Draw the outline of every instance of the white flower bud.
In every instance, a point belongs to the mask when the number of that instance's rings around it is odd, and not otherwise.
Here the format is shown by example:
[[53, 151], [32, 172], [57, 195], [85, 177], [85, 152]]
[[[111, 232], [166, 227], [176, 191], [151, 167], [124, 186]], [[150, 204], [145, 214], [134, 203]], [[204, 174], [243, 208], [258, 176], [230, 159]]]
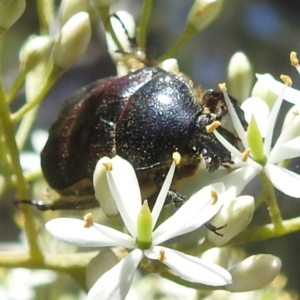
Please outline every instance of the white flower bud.
[[19, 58], [22, 68], [28, 71], [35, 67], [40, 61], [46, 58], [47, 54], [50, 55], [50, 51], [53, 44], [53, 39], [49, 36], [31, 36], [28, 40], [22, 47], [19, 56]]
[[80, 12], [69, 19], [69, 20], [62, 28], [57, 41], [54, 46], [53, 53], [53, 61], [55, 65], [59, 68], [64, 71], [71, 67], [72, 65], [80, 56], [87, 48], [91, 38], [91, 27], [90, 23], [89, 16], [86, 12]]
[[59, 10], [59, 17], [61, 24], [65, 24], [72, 16], [80, 12], [82, 12], [87, 11], [89, 2], [88, 0], [62, 0]]
[[3, 29], [4, 31], [8, 29], [20, 18], [24, 11], [26, 6], [26, 1], [24, 0], [0, 0], [0, 33]]
[[237, 99], [240, 103], [241, 102], [248, 97], [249, 97], [252, 85], [254, 74], [250, 63], [246, 55], [242, 52], [236, 52], [231, 58], [228, 67], [228, 78], [227, 87], [230, 92], [230, 95]]
[[225, 228], [217, 231], [224, 236], [220, 236], [211, 231], [208, 231], [207, 238], [210, 242], [216, 246], [220, 246], [225, 244], [231, 239], [239, 233], [246, 228], [246, 227], [250, 222], [253, 216], [254, 208], [254, 198], [251, 196], [240, 196], [225, 204], [214, 218], [209, 222], [214, 226], [218, 227], [227, 225]]
[[212, 248], [206, 251], [201, 255], [201, 259], [210, 261], [226, 269], [228, 268], [228, 265], [230, 257], [230, 250], [227, 248], [219, 248], [215, 247], [217, 248]]
[[187, 23], [189, 27], [194, 29], [196, 31], [201, 31], [216, 19], [221, 11], [221, 10], [223, 6], [223, 0], [195, 0], [195, 1], [188, 15], [187, 19]]
[[168, 72], [170, 72], [174, 74], [178, 74], [179, 72], [179, 68], [177, 60], [175, 58], [171, 58], [166, 60], [165, 60], [161, 62], [159, 66], [163, 69]]
[[89, 263], [86, 270], [86, 286], [88, 290], [89, 290], [102, 275], [113, 267], [118, 263], [118, 259], [111, 249], [103, 249], [105, 250], [101, 250], [99, 254], [94, 257]]
[[99, 202], [102, 209], [106, 216], [111, 217], [111, 216], [115, 216], [119, 214], [118, 209], [110, 191], [109, 184], [107, 178], [107, 170], [104, 164], [110, 161], [111, 160], [107, 157], [103, 157], [97, 162], [94, 173], [93, 178], [93, 183], [95, 191], [95, 196], [96, 198]]
[[[131, 45], [129, 41], [125, 31], [120, 21], [113, 17], [111, 19], [111, 23], [114, 31], [124, 51], [129, 52], [131, 51]], [[135, 35], [135, 23], [134, 19], [132, 15], [125, 11], [118, 11], [116, 14], [120, 19], [124, 25], [130, 37], [134, 37]], [[113, 60], [116, 61], [120, 60], [122, 58], [123, 54], [115, 52], [118, 50], [118, 49], [111, 36], [109, 33], [106, 33], [106, 37], [108, 49], [108, 51]]]
[[96, 8], [110, 7], [112, 5], [116, 2], [118, 1], [116, 0], [92, 0], [92, 2]]
[[271, 283], [276, 277], [279, 273], [282, 265], [281, 260], [277, 257], [267, 254], [260, 254], [249, 257], [236, 265], [229, 271], [232, 276], [233, 283], [224, 287], [226, 290], [232, 292], [242, 292], [255, 290], [260, 289]]

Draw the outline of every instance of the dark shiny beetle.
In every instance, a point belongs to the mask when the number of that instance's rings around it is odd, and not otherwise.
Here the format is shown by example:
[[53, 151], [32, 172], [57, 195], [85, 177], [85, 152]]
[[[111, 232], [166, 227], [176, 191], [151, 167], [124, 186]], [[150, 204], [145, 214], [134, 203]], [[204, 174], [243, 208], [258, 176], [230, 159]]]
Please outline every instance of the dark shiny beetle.
[[[198, 88], [193, 87], [192, 81], [182, 74], [176, 75], [165, 71], [157, 67], [146, 67], [122, 77], [112, 77], [97, 81], [83, 88], [70, 97], [64, 104], [56, 120], [50, 129], [49, 138], [41, 156], [42, 169], [48, 184], [61, 195], [61, 199], [49, 205], [35, 204], [41, 209], [83, 209], [95, 207], [99, 205], [94, 196], [92, 181], [94, 169], [99, 158], [106, 156], [112, 157], [116, 154], [128, 160], [135, 168], [142, 191], [143, 198], [153, 198], [160, 187], [172, 161], [172, 153], [177, 150], [182, 156], [181, 162], [175, 173], [174, 183], [181, 179], [194, 175], [202, 164], [208, 171], [215, 171], [222, 163], [230, 163], [231, 155], [215, 137], [213, 133], [207, 133], [206, 126], [216, 120], [221, 120], [226, 111], [222, 93], [210, 90], [204, 93]], [[236, 136], [220, 126], [218, 130], [232, 143], [236, 143]], [[239, 110], [236, 101], [232, 99], [234, 106]]]

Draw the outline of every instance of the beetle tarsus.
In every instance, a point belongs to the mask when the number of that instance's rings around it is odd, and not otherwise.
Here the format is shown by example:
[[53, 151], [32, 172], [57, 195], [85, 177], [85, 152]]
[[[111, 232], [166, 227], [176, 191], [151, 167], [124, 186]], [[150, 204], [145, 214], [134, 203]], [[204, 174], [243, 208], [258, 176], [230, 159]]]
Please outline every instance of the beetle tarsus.
[[219, 233], [218, 230], [220, 230], [226, 227], [228, 225], [226, 224], [222, 226], [217, 227], [213, 225], [209, 222], [206, 222], [205, 224], [206, 228], [214, 233], [219, 236], [223, 237], [223, 234]]

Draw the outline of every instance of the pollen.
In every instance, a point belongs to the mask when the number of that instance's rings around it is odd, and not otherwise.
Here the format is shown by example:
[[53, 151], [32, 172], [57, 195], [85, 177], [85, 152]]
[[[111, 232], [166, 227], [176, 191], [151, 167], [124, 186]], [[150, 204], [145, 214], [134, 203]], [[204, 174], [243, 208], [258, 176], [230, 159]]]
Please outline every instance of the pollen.
[[222, 92], [226, 92], [227, 90], [226, 83], [221, 83], [218, 85], [220, 89]]
[[291, 64], [293, 67], [297, 67], [299, 65], [299, 61], [297, 57], [297, 53], [293, 51], [290, 53], [290, 58]]
[[161, 249], [158, 256], [158, 260], [161, 262], [164, 262], [166, 260], [165, 251]]
[[107, 157], [107, 159], [104, 159], [106, 160], [102, 163], [104, 167], [105, 167], [107, 171], [111, 171], [112, 170], [112, 166], [111, 159]]
[[172, 157], [175, 163], [175, 165], [178, 165], [179, 164], [181, 160], [181, 156], [179, 152], [177, 152], [177, 151], [173, 153]]
[[208, 133], [211, 133], [212, 132], [220, 126], [222, 124], [218, 121], [214, 121], [214, 122], [206, 126], [206, 129]]
[[212, 189], [211, 192], [212, 205], [216, 204], [218, 200], [218, 194], [216, 190]]
[[85, 228], [89, 228], [93, 226], [93, 222], [92, 215], [93, 214], [89, 213], [85, 215], [84, 218], [84, 226]]
[[283, 82], [288, 86], [290, 87], [292, 84], [292, 80], [289, 76], [285, 75], [281, 75], [280, 77]]
[[243, 162], [246, 162], [251, 152], [251, 148], [249, 148], [245, 149], [245, 150], [242, 154], [241, 158]]

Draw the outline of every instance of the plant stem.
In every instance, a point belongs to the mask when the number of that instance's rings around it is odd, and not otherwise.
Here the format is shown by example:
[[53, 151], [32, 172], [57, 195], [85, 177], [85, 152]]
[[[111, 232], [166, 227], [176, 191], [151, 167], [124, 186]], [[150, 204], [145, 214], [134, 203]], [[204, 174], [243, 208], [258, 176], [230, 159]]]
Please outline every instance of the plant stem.
[[255, 229], [244, 231], [230, 241], [228, 245], [233, 245], [240, 244], [248, 242], [264, 240], [269, 238], [273, 238], [278, 237], [295, 232], [300, 230], [300, 217], [296, 217], [288, 220], [284, 220], [282, 223], [282, 228], [280, 231], [276, 230], [274, 230], [274, 225], [272, 224], [268, 224]]
[[161, 62], [169, 58], [173, 57], [178, 50], [195, 34], [198, 33], [190, 27], [186, 27], [184, 31], [179, 37], [173, 45], [160, 57], [159, 57], [157, 61], [160, 62]]
[[146, 47], [146, 39], [148, 24], [152, 8], [153, 4], [153, 0], [145, 0], [144, 2], [143, 0], [143, 5], [142, 14], [138, 28], [138, 34], [137, 38], [138, 46], [144, 51]]
[[274, 230], [279, 232], [284, 229], [282, 223], [282, 218], [280, 210], [277, 204], [277, 200], [275, 192], [275, 189], [273, 185], [268, 178], [264, 172], [260, 172], [260, 177], [263, 189], [264, 197], [264, 199], [269, 211], [269, 215], [272, 222], [274, 226]]
[[20, 69], [16, 79], [15, 80], [12, 86], [8, 92], [6, 98], [7, 98], [7, 102], [8, 104], [12, 102], [24, 84], [26, 73], [24, 69]]

